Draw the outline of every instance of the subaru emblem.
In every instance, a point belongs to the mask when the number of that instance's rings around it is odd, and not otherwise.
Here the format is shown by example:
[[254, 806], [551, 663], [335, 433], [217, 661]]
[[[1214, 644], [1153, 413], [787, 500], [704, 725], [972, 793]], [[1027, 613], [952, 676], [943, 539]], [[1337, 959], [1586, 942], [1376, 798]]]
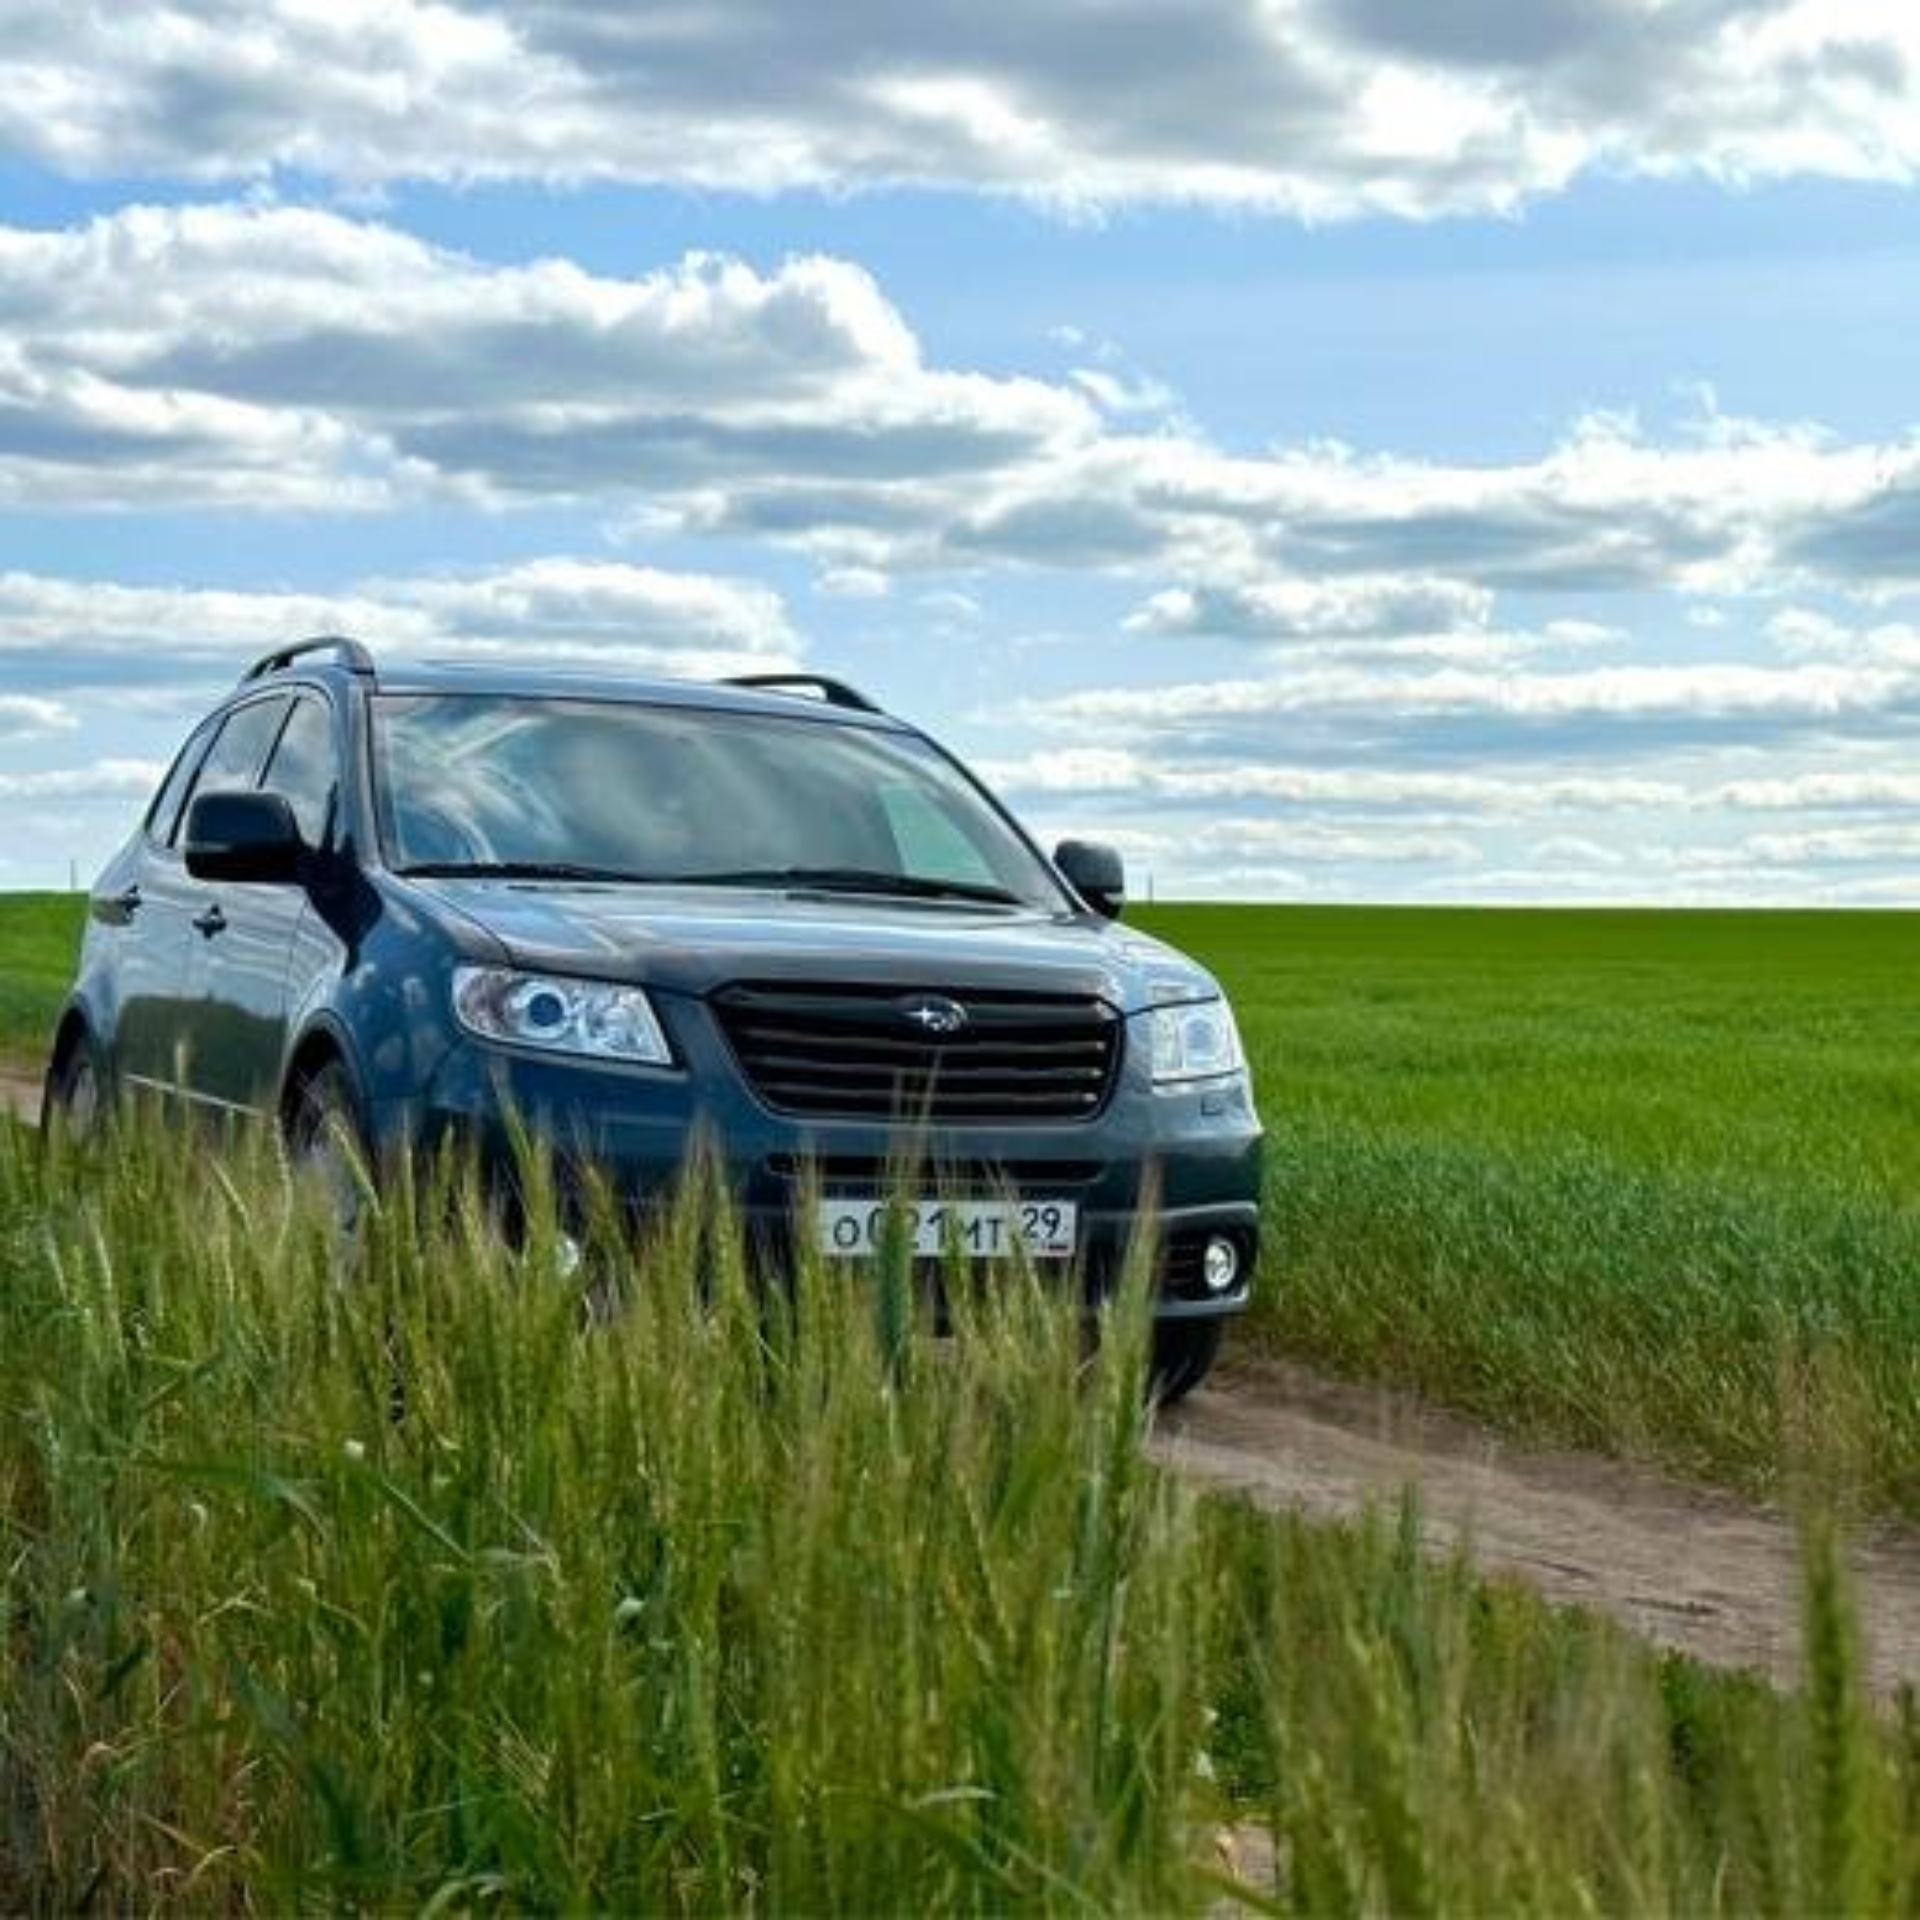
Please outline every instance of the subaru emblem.
[[969, 1017], [965, 1008], [951, 999], [936, 994], [912, 997], [901, 1003], [902, 1016], [932, 1036], [949, 1036], [959, 1033], [967, 1026]]

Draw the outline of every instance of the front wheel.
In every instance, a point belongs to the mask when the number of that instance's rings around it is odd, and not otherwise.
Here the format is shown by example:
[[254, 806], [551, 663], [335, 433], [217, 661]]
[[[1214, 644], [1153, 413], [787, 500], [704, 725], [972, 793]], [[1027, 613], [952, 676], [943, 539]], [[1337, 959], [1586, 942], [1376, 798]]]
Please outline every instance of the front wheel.
[[289, 1155], [297, 1175], [311, 1184], [334, 1237], [338, 1264], [351, 1267], [363, 1239], [370, 1194], [367, 1150], [352, 1083], [343, 1065], [331, 1060], [301, 1082], [291, 1102], [285, 1129]]
[[78, 1032], [47, 1075], [43, 1095], [43, 1120], [48, 1127], [57, 1126], [70, 1138], [83, 1141], [97, 1132], [105, 1119], [107, 1104], [105, 1075], [91, 1034], [83, 1030]]
[[1167, 1406], [1184, 1398], [1202, 1383], [1218, 1355], [1224, 1332], [1224, 1321], [1219, 1318], [1162, 1321], [1154, 1327], [1151, 1367], [1151, 1390], [1156, 1402]]

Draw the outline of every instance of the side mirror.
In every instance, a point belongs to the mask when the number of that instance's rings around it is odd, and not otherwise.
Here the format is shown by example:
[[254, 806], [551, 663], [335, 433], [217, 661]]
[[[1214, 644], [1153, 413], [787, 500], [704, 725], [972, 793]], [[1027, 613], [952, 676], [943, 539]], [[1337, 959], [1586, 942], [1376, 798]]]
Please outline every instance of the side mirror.
[[289, 803], [281, 794], [261, 791], [229, 791], [202, 795], [191, 802], [186, 816], [183, 854], [188, 873], [199, 879], [238, 882], [287, 882], [301, 877], [305, 847]]
[[1053, 857], [1058, 870], [1095, 912], [1108, 919], [1119, 919], [1126, 901], [1124, 865], [1119, 851], [1103, 843], [1068, 840], [1058, 844]]

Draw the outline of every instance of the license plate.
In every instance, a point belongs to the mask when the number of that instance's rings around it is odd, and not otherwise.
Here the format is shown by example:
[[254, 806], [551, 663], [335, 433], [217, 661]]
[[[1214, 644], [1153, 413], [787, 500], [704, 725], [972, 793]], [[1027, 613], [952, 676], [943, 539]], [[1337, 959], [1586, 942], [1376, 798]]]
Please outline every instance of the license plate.
[[902, 1202], [866, 1198], [821, 1200], [818, 1209], [817, 1245], [825, 1255], [846, 1258], [872, 1258], [886, 1238], [888, 1217], [897, 1209], [904, 1211], [914, 1256], [939, 1258], [952, 1246], [967, 1258], [1009, 1257], [1021, 1249], [1035, 1259], [1070, 1259], [1077, 1250], [1077, 1203], [1070, 1200], [971, 1200]]

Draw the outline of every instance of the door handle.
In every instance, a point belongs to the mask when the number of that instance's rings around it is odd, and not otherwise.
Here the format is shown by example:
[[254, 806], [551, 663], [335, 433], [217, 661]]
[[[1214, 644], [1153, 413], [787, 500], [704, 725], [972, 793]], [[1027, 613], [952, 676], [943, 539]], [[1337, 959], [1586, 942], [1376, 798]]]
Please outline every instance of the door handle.
[[193, 918], [192, 925], [206, 937], [210, 939], [225, 929], [228, 923], [221, 906], [216, 902], [201, 914]]
[[89, 913], [94, 920], [113, 926], [124, 926], [131, 921], [142, 903], [141, 891], [138, 884], [131, 884], [115, 895], [94, 895], [89, 902]]

